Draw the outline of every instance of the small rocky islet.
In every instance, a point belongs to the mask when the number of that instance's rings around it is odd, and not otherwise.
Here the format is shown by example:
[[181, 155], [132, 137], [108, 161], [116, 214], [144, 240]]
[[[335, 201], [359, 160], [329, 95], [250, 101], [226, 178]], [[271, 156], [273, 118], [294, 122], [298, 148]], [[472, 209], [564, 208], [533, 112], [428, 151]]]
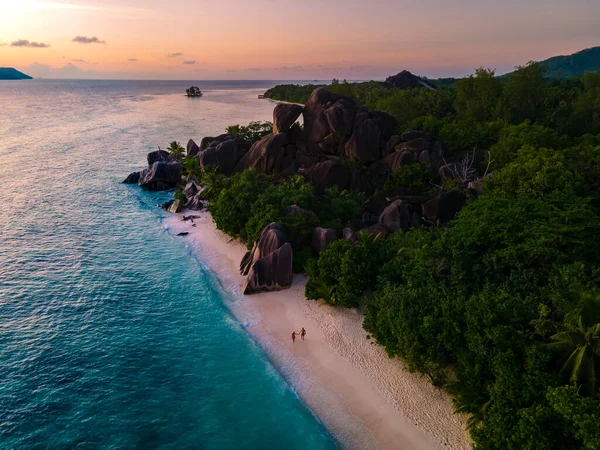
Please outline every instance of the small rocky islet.
[[[483, 174], [480, 168], [485, 155], [479, 150], [468, 156], [447, 156], [443, 142], [429, 133], [415, 130], [394, 135], [397, 125], [396, 118], [388, 113], [360, 106], [352, 99], [321, 87], [315, 89], [305, 105], [282, 103], [276, 105], [273, 112], [273, 131], [254, 142], [229, 134], [204, 137], [198, 146], [192, 138], [187, 144], [186, 157], [197, 159], [201, 168], [214, 167], [220, 173], [228, 177], [248, 169], [282, 178], [297, 174], [313, 185], [315, 194], [320, 197], [329, 187], [364, 193], [361, 220], [340, 232], [332, 228], [314, 227], [310, 246], [313, 254], [318, 254], [339, 238], [355, 243], [358, 231], [364, 231], [374, 238], [379, 235], [386, 236], [394, 232], [446, 224], [451, 221], [465, 204], [468, 196], [481, 196]], [[291, 286], [293, 275], [293, 250], [284, 227], [278, 223], [273, 223], [264, 228], [240, 264], [240, 273], [246, 277], [243, 289], [244, 294], [285, 289]], [[204, 187], [193, 178], [187, 179], [182, 175], [183, 165], [166, 151], [160, 150], [147, 154], [148, 168], [131, 174], [122, 182], [155, 191], [179, 188], [187, 200], [175, 199], [162, 206], [174, 213], [187, 210], [202, 210], [206, 205], [202, 194]], [[418, 164], [430, 173], [433, 182], [430, 190], [424, 194], [416, 195], [408, 190], [391, 197], [375, 195], [400, 167]], [[315, 214], [294, 204], [288, 214]], [[400, 79], [406, 84], [407, 77], [401, 73]], [[303, 127], [296, 121], [303, 116]]]

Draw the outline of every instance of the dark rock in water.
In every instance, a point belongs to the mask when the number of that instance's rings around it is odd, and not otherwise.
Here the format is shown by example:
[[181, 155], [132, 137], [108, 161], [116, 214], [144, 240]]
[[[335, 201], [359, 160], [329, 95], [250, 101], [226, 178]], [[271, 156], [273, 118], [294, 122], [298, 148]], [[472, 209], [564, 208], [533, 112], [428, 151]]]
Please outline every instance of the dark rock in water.
[[380, 223], [379, 223], [372, 225], [363, 229], [362, 231], [364, 231], [370, 234], [372, 238], [374, 238], [380, 235], [384, 237], [386, 237], [389, 233], [389, 231], [385, 225]]
[[465, 204], [466, 200], [465, 196], [461, 192], [455, 191], [449, 191], [451, 192], [446, 192], [428, 201], [423, 204], [423, 215], [432, 222], [437, 222], [446, 223], [453, 219]]
[[356, 234], [354, 232], [351, 228], [344, 228], [343, 231], [343, 238], [347, 240], [352, 244], [354, 244], [357, 240]]
[[390, 232], [395, 232], [401, 229], [405, 231], [410, 229], [412, 221], [411, 214], [406, 204], [401, 200], [396, 200], [386, 207], [379, 217], [379, 223], [385, 225]]
[[182, 201], [178, 199], [176, 199], [171, 205], [168, 210], [169, 212], [174, 213], [178, 213], [182, 211], [184, 207], [184, 205]]
[[311, 244], [312, 249], [317, 253], [319, 253], [326, 249], [328, 245], [338, 239], [338, 234], [336, 230], [330, 228], [326, 228], [316, 227], [313, 231], [312, 239]]
[[177, 186], [181, 180], [181, 173], [182, 167], [180, 163], [176, 162], [155, 162], [148, 168], [140, 172], [138, 184], [145, 189], [157, 191], [170, 189]]
[[253, 144], [251, 148], [239, 162], [235, 168], [235, 172], [240, 172], [247, 169], [252, 168], [261, 173], [272, 173], [275, 171], [281, 174], [290, 174], [295, 172], [295, 165], [294, 161], [296, 152], [296, 147], [290, 144], [288, 136], [283, 132], [278, 134], [270, 134], [265, 136]]
[[178, 236], [186, 236], [190, 233], [188, 232], [181, 232], [176, 235]]
[[312, 93], [305, 105], [303, 113], [304, 119], [304, 128], [307, 139], [307, 151], [312, 154], [326, 154], [343, 155], [345, 144], [351, 134], [355, 115], [358, 108], [355, 102], [348, 97], [335, 94], [324, 88], [317, 88]]
[[159, 150], [148, 153], [147, 158], [148, 165], [150, 166], [156, 162], [169, 162], [172, 160], [170, 155], [168, 151], [162, 150]]
[[255, 293], [266, 291], [273, 291], [287, 289], [291, 286], [293, 278], [292, 268], [293, 258], [293, 253], [291, 243], [285, 243], [278, 249], [255, 262], [250, 270], [242, 289], [244, 295], [249, 295]]
[[202, 167], [212, 166], [216, 167], [222, 173], [228, 176], [232, 174], [237, 164], [249, 150], [251, 144], [247, 141], [237, 138], [233, 138], [214, 142], [213, 141], [212, 145], [198, 155], [199, 160]]
[[187, 144], [186, 149], [187, 156], [196, 156], [200, 151], [200, 149], [193, 139], [190, 139]]
[[434, 85], [412, 74], [411, 72], [405, 70], [395, 75], [388, 77], [383, 84], [389, 88], [404, 89], [415, 88], [419, 88], [424, 87], [432, 90], [436, 89]]
[[345, 152], [346, 156], [357, 160], [364, 164], [369, 164], [382, 158], [386, 152], [386, 145], [392, 134], [397, 124], [395, 117], [387, 113], [380, 111], [375, 111], [368, 112], [365, 107], [361, 107], [355, 118], [352, 133], [349, 139], [345, 145]]
[[168, 211], [171, 206], [174, 203], [174, 199], [173, 199], [159, 205], [157, 205], [164, 209]]
[[140, 176], [140, 172], [133, 172], [127, 176], [125, 180], [122, 181], [122, 183], [127, 184], [137, 184], [139, 180]]
[[276, 134], [286, 132], [291, 128], [302, 113], [303, 107], [299, 105], [295, 104], [280, 103], [275, 106], [273, 113], [273, 133]]
[[263, 291], [281, 290], [290, 287], [292, 280], [292, 268], [293, 254], [291, 245], [287, 241], [284, 228], [278, 223], [272, 223], [263, 230], [254, 245], [251, 251], [247, 252], [240, 264], [240, 273], [247, 277], [242, 290], [245, 295]]

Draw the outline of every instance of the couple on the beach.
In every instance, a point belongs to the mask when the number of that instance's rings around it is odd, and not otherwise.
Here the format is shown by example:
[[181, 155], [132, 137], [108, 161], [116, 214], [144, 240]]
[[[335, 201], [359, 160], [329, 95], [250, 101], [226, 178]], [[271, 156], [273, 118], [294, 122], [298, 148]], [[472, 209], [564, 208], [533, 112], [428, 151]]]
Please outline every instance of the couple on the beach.
[[292, 340], [294, 344], [296, 336], [298, 334], [300, 334], [302, 340], [304, 340], [304, 336], [306, 335], [306, 331], [302, 326], [300, 333], [298, 333], [294, 331], [292, 333]]

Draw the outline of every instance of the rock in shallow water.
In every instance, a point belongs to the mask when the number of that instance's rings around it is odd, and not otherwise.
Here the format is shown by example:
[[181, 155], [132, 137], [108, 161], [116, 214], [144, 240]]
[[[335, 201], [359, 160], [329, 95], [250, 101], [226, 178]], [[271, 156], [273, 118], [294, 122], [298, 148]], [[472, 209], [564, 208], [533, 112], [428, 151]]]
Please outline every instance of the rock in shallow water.
[[138, 184], [145, 189], [157, 191], [170, 189], [177, 186], [181, 180], [181, 171], [182, 167], [180, 163], [176, 162], [161, 162], [159, 161], [154, 163], [148, 168], [140, 172]]

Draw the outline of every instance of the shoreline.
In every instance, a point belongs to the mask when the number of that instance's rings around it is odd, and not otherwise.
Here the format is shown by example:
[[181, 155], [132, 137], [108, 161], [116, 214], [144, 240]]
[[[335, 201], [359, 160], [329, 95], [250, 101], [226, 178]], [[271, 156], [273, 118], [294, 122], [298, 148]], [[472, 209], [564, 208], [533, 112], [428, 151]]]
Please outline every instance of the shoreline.
[[[408, 372], [401, 360], [389, 358], [383, 348], [367, 337], [367, 332], [362, 329], [363, 316], [355, 310], [330, 306], [324, 303], [306, 300], [304, 294], [305, 276], [296, 274], [291, 289], [245, 296], [241, 294], [243, 278], [239, 273], [239, 263], [246, 250], [245, 245], [219, 232], [207, 211], [184, 213], [199, 215], [195, 227], [181, 219], [183, 212], [166, 218], [162, 221], [172, 235], [185, 231], [189, 235], [175, 238], [185, 240], [193, 255], [216, 275], [226, 296], [226, 306], [266, 353], [275, 367], [317, 417], [342, 448], [357, 449], [400, 448], [404, 450], [442, 448], [471, 449], [465, 418], [454, 414], [450, 397], [432, 385], [421, 375]], [[307, 330], [306, 340], [292, 343], [290, 335], [292, 330], [299, 331], [302, 326]]]

